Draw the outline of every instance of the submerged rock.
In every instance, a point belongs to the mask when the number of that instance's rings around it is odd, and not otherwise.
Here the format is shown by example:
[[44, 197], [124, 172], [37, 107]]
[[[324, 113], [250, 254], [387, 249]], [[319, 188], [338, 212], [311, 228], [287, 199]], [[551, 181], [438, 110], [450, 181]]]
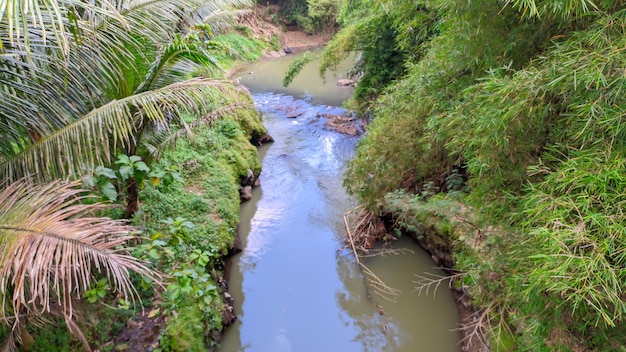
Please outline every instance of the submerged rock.
[[355, 82], [353, 80], [347, 79], [340, 79], [337, 81], [337, 85], [340, 86], [348, 86], [352, 87], [355, 86]]
[[250, 200], [252, 197], [252, 186], [244, 186], [240, 188], [239, 192], [240, 194], [240, 198], [241, 202], [244, 202]]
[[253, 135], [250, 142], [254, 145], [256, 146], [260, 146], [267, 143], [273, 143], [274, 141], [273, 137], [270, 135], [266, 133], [261, 133], [263, 134], [257, 134]]
[[240, 184], [242, 186], [252, 186], [254, 183], [256, 178], [253, 171], [250, 168], [249, 170], [248, 168], [246, 177], [243, 178]]

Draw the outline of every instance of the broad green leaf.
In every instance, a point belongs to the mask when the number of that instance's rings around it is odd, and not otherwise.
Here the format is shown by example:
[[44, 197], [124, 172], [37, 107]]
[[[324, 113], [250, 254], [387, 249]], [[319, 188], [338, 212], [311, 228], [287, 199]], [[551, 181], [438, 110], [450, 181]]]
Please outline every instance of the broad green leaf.
[[95, 174], [99, 176], [104, 176], [111, 179], [116, 179], [117, 177], [114, 170], [102, 166], [98, 166], [95, 171]]
[[118, 195], [116, 187], [110, 182], [106, 182], [102, 184], [101, 184], [99, 188], [104, 198], [110, 201], [116, 201]]
[[150, 168], [142, 161], [137, 161], [139, 162], [134, 163], [134, 167], [136, 170], [143, 171], [147, 173], [150, 172]]
[[134, 169], [132, 166], [128, 165], [122, 165], [118, 170], [118, 172], [123, 180], [126, 180], [132, 177], [134, 173]]

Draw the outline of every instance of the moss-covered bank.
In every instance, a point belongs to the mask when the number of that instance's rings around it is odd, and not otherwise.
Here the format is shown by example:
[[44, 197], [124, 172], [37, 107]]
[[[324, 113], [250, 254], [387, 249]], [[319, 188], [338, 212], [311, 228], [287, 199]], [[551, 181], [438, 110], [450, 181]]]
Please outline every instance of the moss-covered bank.
[[138, 251], [149, 252], [158, 248], [157, 254], [147, 256], [166, 273], [171, 275], [168, 288], [163, 295], [161, 303], [164, 307], [165, 322], [159, 345], [163, 350], [180, 351], [205, 351], [215, 343], [223, 326], [230, 323], [229, 306], [223, 295], [226, 285], [223, 275], [223, 257], [231, 251], [236, 238], [242, 181], [253, 183], [262, 170], [255, 146], [250, 141], [266, 132], [257, 114], [240, 113], [237, 120], [221, 120], [212, 125], [195, 128], [192, 138], [182, 138], [164, 152], [161, 162], [180, 165], [183, 182], [177, 182], [164, 189], [145, 188], [140, 195], [143, 200], [142, 210], [135, 220], [139, 225], [145, 226], [152, 239], [143, 242]]
[[[35, 340], [28, 343], [31, 351], [75, 351], [86, 350], [115, 351], [207, 351], [215, 346], [223, 327], [234, 318], [225, 292], [224, 257], [231, 252], [236, 238], [242, 189], [254, 186], [262, 168], [255, 146], [271, 140], [249, 95], [242, 87], [241, 94], [233, 105], [210, 116], [186, 116], [189, 132], [172, 126], [168, 131], [155, 131], [150, 143], [159, 144], [167, 139], [175, 139], [158, 152], [158, 162], [147, 162], [152, 170], [162, 170], [182, 177], [169, 184], [147, 182], [139, 194], [140, 207], [131, 222], [140, 228], [132, 254], [163, 273], [163, 287], [141, 277], [134, 277], [134, 282], [142, 301], [135, 305], [118, 300], [109, 290], [105, 280], [95, 303], [77, 302], [84, 314], [79, 317], [79, 326], [85, 338], [83, 342], [71, 334], [62, 320], [40, 329], [33, 326], [28, 329]], [[223, 68], [232, 67], [241, 61], [258, 59], [269, 43], [236, 32], [217, 37], [225, 49], [217, 58]], [[113, 217], [121, 217], [121, 209], [105, 215]]]

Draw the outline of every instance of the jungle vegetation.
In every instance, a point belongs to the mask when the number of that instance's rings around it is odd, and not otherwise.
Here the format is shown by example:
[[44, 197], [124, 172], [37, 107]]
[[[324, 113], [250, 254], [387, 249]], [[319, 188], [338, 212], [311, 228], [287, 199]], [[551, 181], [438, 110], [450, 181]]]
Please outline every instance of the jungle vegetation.
[[400, 227], [445, 241], [453, 250], [457, 275], [454, 285], [470, 294], [481, 315], [467, 331], [481, 332], [491, 350], [558, 351], [617, 351], [625, 349], [626, 277], [625, 155], [626, 119], [626, 10], [622, 1], [566, 0], [457, 1], [345, 0], [339, 18], [342, 28], [323, 53], [323, 68], [330, 68], [348, 55], [356, 55], [355, 75], [360, 78], [353, 106], [373, 118], [346, 175], [345, 185], [376, 213], [392, 212]]
[[341, 2], [340, 0], [273, 0], [269, 1], [257, 0], [260, 5], [277, 5], [277, 12], [272, 14], [272, 20], [278, 24], [295, 26], [299, 29], [309, 33], [332, 31], [337, 27], [336, 19]]
[[[230, 44], [238, 41], [221, 35], [234, 24], [235, 16], [252, 4], [247, 0], [65, 1], [0, 0], [0, 260], [1, 332], [4, 350], [86, 350], [110, 340], [109, 331], [124, 325], [110, 319], [126, 319], [155, 297], [164, 303], [153, 311], [167, 316], [184, 307], [200, 332], [181, 346], [184, 337], [175, 335], [177, 320], [172, 319], [161, 342], [161, 351], [205, 350], [210, 330], [220, 326], [221, 299], [211, 271], [232, 242], [237, 214], [237, 178], [245, 176], [248, 169], [260, 172], [255, 150], [248, 141], [254, 133], [265, 132], [247, 92], [223, 78], [222, 64], [241, 57]], [[148, 199], [184, 191], [183, 183], [199, 169], [207, 169], [213, 179], [191, 207], [203, 206], [215, 223], [206, 223], [203, 218], [181, 219], [195, 213], [179, 206], [152, 218], [150, 208], [140, 209], [140, 197]], [[183, 163], [193, 151], [196, 138], [210, 160], [192, 162], [205, 167], [185, 171]], [[63, 333], [53, 329], [63, 324], [75, 338], [62, 340]], [[168, 156], [182, 145], [192, 143], [179, 158]], [[245, 41], [246, 49], [261, 51], [263, 44]], [[156, 245], [167, 258], [153, 256]], [[97, 317], [87, 323], [85, 309]], [[47, 324], [54, 330], [37, 329]], [[176, 255], [185, 251], [185, 261]], [[221, 242], [211, 240], [220, 235]]]

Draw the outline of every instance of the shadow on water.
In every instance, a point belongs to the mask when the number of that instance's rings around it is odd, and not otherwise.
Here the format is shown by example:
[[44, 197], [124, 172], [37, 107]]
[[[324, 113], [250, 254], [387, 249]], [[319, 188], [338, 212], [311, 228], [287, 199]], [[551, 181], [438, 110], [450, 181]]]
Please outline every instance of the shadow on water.
[[[395, 303], [368, 298], [361, 273], [353, 258], [343, 245], [343, 214], [355, 205], [342, 186], [342, 178], [345, 162], [352, 157], [357, 139], [326, 130], [316, 116], [322, 113], [342, 114], [341, 108], [313, 103], [311, 98], [304, 100], [270, 90], [250, 87], [257, 106], [262, 113], [264, 123], [277, 142], [260, 148], [263, 166], [260, 188], [254, 190], [253, 199], [241, 206], [240, 234], [244, 251], [234, 258], [229, 279], [231, 293], [236, 301], [237, 322], [226, 330], [220, 352], [246, 351], [251, 352], [388, 351], [458, 352], [458, 334], [453, 330], [458, 322], [458, 312], [449, 291], [442, 288], [435, 297], [419, 296], [413, 292], [414, 275], [427, 271], [437, 273], [429, 256], [421, 251], [409, 240], [396, 240], [395, 246], [411, 248], [418, 253], [368, 259], [367, 265], [389, 285], [402, 291]], [[288, 118], [296, 110], [298, 118]], [[243, 70], [259, 71], [254, 67]]]

